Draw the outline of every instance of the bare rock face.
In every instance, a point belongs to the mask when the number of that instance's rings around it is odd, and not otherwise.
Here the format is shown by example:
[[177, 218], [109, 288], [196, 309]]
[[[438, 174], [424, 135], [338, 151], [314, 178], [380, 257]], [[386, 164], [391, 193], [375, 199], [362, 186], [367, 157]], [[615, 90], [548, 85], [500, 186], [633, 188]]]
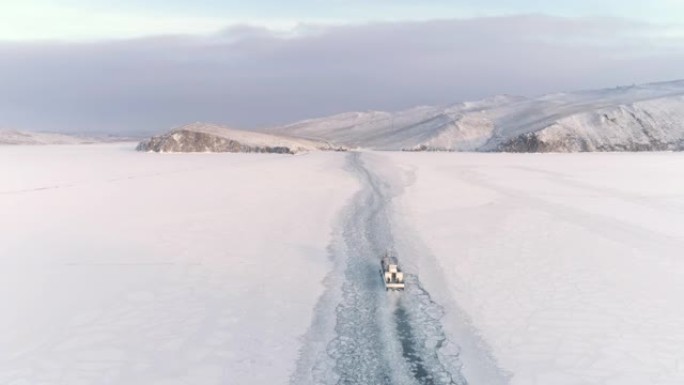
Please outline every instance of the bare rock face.
[[150, 138], [139, 143], [137, 147], [137, 151], [168, 152], [231, 152], [236, 153], [240, 152], [251, 153], [280, 153], [293, 154], [296, 152], [286, 146], [254, 146], [244, 145], [237, 141], [223, 137], [211, 134], [186, 130], [178, 130], [173, 132]]
[[237, 130], [211, 124], [196, 123], [174, 129], [168, 133], [150, 138], [139, 143], [137, 150], [141, 151], [164, 152], [225, 152], [294, 154], [304, 152], [318, 150], [339, 150], [326, 143], [307, 139], [289, 137], [249, 131]]
[[589, 146], [585, 139], [580, 137], [567, 136], [560, 138], [554, 138], [547, 142], [535, 132], [520, 135], [509, 140], [498, 146], [495, 152], [513, 152], [524, 153], [547, 152], [586, 152], [591, 151]]
[[560, 118], [548, 126], [510, 138], [502, 142], [495, 150], [509, 152], [591, 152], [620, 151], [636, 152], [643, 151], [681, 151], [684, 147], [684, 97], [677, 96], [622, 105], [618, 105], [595, 109], [591, 109]]
[[653, 138], [647, 141], [637, 141], [628, 139], [624, 139], [620, 142], [614, 143], [596, 143], [582, 137], [572, 136], [558, 137], [550, 139], [546, 139], [539, 133], [534, 132], [521, 135], [502, 144], [496, 149], [496, 152], [540, 153], [557, 152], [634, 152], [657, 151], [680, 151], [684, 150], [684, 138], [673, 140], [669, 142], [664, 142], [656, 138]]

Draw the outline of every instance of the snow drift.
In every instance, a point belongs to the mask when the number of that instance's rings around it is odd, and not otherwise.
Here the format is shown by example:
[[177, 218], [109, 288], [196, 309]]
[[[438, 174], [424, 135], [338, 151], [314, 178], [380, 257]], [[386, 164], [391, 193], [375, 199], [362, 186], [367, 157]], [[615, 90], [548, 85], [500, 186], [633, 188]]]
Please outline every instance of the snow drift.
[[238, 130], [212, 124], [194, 123], [174, 129], [168, 133], [145, 140], [138, 145], [137, 149], [141, 151], [168, 152], [230, 152], [285, 153], [292, 154], [316, 150], [333, 150], [333, 146], [323, 142], [297, 138], [290, 138], [262, 133]]

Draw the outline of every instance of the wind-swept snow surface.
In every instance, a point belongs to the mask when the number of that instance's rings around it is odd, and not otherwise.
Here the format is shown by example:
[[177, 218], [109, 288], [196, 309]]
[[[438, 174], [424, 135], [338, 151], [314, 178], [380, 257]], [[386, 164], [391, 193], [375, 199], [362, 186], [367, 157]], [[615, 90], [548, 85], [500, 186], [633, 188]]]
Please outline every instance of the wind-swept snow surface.
[[312, 318], [314, 306], [323, 288], [322, 279], [333, 268], [327, 252], [333, 221], [358, 184], [343, 168], [345, 159], [337, 153], [318, 153], [302, 156], [243, 154], [169, 154], [162, 156], [134, 151], [134, 143], [84, 146], [8, 147], [0, 151], [0, 318], [0, 384], [121, 385], [183, 384], [284, 384], [294, 370], [301, 339]]
[[487, 342], [500, 367], [511, 374], [513, 385], [573, 385], [578, 384], [667, 385], [684, 384], [684, 257], [684, 179], [680, 177], [684, 159], [681, 154], [469, 154], [404, 153], [382, 155], [398, 166], [414, 181], [401, 199], [406, 219], [417, 229], [420, 239], [395, 238], [399, 245], [409, 243], [420, 257], [412, 269], [419, 274], [425, 288], [445, 307], [444, 328], [461, 323], [460, 310], [449, 307], [456, 302]]
[[[0, 334], [0, 384], [102, 385], [210, 384], [360, 384], [667, 385], [684, 383], [684, 258], [684, 180], [678, 177], [684, 166], [682, 154], [499, 154], [316, 152], [296, 157], [278, 154], [151, 154], [134, 151], [131, 143], [84, 146], [11, 146], [0, 151]], [[384, 292], [378, 261], [387, 250], [398, 258], [408, 283], [405, 292]]]

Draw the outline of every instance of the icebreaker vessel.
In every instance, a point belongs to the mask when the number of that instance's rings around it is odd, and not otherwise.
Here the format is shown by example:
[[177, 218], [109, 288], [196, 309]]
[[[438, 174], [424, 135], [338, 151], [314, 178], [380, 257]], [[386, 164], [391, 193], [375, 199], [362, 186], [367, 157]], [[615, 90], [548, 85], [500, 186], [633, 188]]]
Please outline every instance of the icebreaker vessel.
[[387, 253], [381, 260], [381, 273], [385, 287], [387, 291], [392, 290], [404, 290], [405, 286], [404, 279], [404, 274], [399, 267], [397, 258], [389, 256]]

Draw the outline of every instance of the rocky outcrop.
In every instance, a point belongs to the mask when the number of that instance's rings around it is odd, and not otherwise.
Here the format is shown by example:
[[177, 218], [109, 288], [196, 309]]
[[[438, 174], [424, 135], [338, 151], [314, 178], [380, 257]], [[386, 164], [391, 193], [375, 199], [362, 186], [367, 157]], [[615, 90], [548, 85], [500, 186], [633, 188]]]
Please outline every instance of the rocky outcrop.
[[530, 132], [524, 133], [501, 142], [493, 151], [516, 152], [591, 152], [624, 151], [632, 152], [647, 151], [680, 151], [684, 149], [684, 98], [678, 96], [595, 109], [590, 109], [558, 119], [552, 125]]
[[138, 143], [137, 150], [142, 151], [165, 152], [225, 152], [266, 153], [281, 153], [294, 154], [297, 150], [284, 146], [251, 146], [242, 144], [238, 141], [206, 133], [186, 130], [178, 130], [171, 133], [153, 137]]
[[316, 150], [341, 150], [322, 142], [318, 142], [310, 140], [272, 135], [262, 133], [238, 130], [211, 124], [195, 123], [190, 125], [177, 128], [168, 133], [150, 138], [139, 143], [137, 150], [141, 151], [164, 152], [221, 152], [244, 153], [264, 153], [293, 154]]
[[561, 152], [629, 152], [662, 151], [680, 151], [684, 150], [684, 138], [679, 138], [669, 142], [663, 142], [655, 138], [645, 142], [626, 139], [616, 143], [603, 144], [599, 143], [594, 143], [585, 138], [569, 136], [546, 139], [543, 138], [543, 133], [535, 132], [521, 135], [509, 140], [498, 147], [492, 152], [509, 152], [530, 153]]

